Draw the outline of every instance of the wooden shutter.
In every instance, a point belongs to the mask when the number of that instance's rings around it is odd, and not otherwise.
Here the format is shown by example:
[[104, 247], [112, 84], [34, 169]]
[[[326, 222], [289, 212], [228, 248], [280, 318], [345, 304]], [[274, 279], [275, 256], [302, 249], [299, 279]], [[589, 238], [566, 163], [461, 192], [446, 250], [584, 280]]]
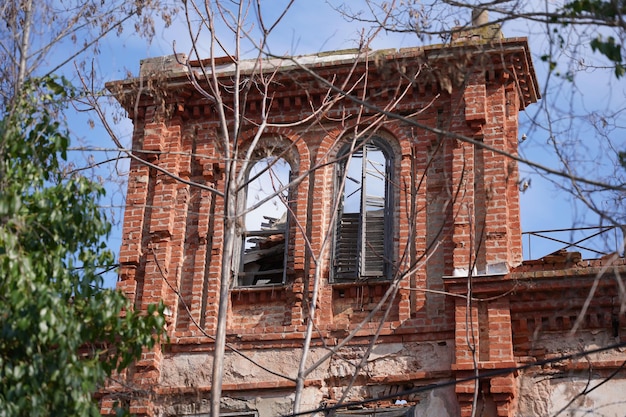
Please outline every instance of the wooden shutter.
[[391, 237], [390, 230], [389, 187], [388, 175], [390, 164], [388, 153], [380, 145], [369, 143], [353, 152], [349, 169], [347, 162], [343, 163], [339, 171], [339, 181], [345, 176], [346, 185], [351, 180], [351, 188], [344, 187], [341, 206], [337, 221], [333, 264], [334, 268], [333, 279], [337, 281], [352, 281], [361, 279], [384, 278], [388, 276], [388, 269]]
[[364, 225], [365, 231], [363, 234], [364, 238], [362, 253], [363, 260], [361, 275], [365, 277], [383, 277], [385, 274], [385, 242], [386, 242], [384, 209], [373, 211], [367, 211], [365, 214], [365, 221]]
[[335, 246], [335, 255], [334, 259], [335, 275], [335, 280], [353, 280], [359, 277], [359, 256], [360, 248], [359, 241], [361, 217], [361, 213], [342, 213], [339, 218]]

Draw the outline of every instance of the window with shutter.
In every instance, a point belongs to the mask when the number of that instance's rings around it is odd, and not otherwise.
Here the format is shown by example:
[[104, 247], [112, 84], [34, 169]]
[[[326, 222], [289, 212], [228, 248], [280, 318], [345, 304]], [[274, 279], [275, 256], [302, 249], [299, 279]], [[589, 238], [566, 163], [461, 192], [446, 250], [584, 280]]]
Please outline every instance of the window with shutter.
[[283, 159], [270, 156], [259, 160], [251, 167], [248, 176], [248, 183], [246, 191], [245, 228], [242, 233], [239, 274], [236, 285], [240, 287], [272, 285], [282, 284], [285, 282], [288, 245], [288, 188], [290, 173], [289, 164]]
[[357, 143], [354, 148], [345, 147], [338, 153], [337, 188], [341, 194], [336, 226], [333, 259], [333, 282], [346, 282], [369, 279], [385, 279], [390, 277], [390, 264], [392, 247], [391, 236], [392, 217], [390, 179], [393, 154], [389, 146], [381, 138], [375, 138], [362, 143]]

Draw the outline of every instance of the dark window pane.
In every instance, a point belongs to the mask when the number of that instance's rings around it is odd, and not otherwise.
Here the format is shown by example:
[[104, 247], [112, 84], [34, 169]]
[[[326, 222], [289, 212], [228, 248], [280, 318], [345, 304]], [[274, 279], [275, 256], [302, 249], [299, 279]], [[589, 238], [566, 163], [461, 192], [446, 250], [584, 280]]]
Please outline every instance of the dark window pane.
[[250, 182], [247, 187], [246, 204], [246, 210], [250, 210], [245, 214], [245, 229], [242, 240], [242, 250], [238, 286], [250, 286], [280, 284], [284, 282], [286, 261], [287, 235], [288, 227], [287, 223], [288, 215], [287, 204], [288, 200], [287, 189], [282, 190], [289, 183], [289, 166], [285, 160], [270, 157], [259, 160], [251, 169], [249, 175]]

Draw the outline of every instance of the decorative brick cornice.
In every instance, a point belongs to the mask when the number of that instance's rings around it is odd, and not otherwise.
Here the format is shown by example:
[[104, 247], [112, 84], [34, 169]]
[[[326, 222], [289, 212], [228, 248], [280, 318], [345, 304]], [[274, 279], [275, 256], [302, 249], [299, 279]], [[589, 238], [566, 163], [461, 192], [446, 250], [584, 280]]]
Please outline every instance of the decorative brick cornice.
[[[512, 79], [518, 87], [521, 109], [538, 100], [540, 95], [526, 38], [512, 38], [494, 42], [472, 42], [459, 44], [360, 52], [352, 50], [305, 56], [262, 60], [264, 73], [279, 71], [273, 77], [270, 85], [272, 109], [285, 120], [294, 120], [337, 95], [339, 91], [329, 91], [326, 83], [337, 85], [346, 80], [351, 80], [358, 87], [350, 93], [356, 97], [365, 97], [371, 104], [383, 107], [395, 97], [399, 87], [411, 83], [408, 92], [392, 111], [400, 113], [413, 110], [413, 98], [438, 94], [449, 94], [455, 89], [463, 88], [469, 69], [478, 68], [484, 72], [485, 83]], [[155, 104], [162, 106], [164, 114], [177, 114], [185, 118], [198, 118], [213, 119], [216, 115], [213, 110], [214, 102], [206, 95], [199, 94], [190, 80], [193, 76], [202, 84], [197, 61], [187, 61], [183, 55], [176, 58], [162, 57], [142, 61], [141, 77], [108, 83], [107, 87], [117, 98], [132, 117], [141, 109]], [[264, 96], [257, 88], [248, 92], [246, 104], [249, 115], [258, 113]], [[235, 69], [233, 62], [216, 65], [217, 76], [227, 85]], [[255, 60], [243, 60], [238, 62], [241, 75], [249, 77], [259, 72]], [[356, 81], [366, 72], [368, 76], [367, 91]], [[224, 99], [232, 95], [225, 91]], [[341, 111], [340, 104], [333, 111]]]

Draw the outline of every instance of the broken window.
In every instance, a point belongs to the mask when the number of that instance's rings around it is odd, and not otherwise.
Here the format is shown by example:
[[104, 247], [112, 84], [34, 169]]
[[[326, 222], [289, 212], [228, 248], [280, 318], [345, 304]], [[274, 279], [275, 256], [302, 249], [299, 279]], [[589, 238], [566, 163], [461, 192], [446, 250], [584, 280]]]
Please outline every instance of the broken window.
[[248, 185], [246, 190], [245, 229], [242, 233], [242, 242], [240, 266], [237, 283], [238, 286], [258, 286], [284, 284], [285, 280], [288, 243], [288, 186], [290, 173], [289, 164], [283, 159], [270, 156], [256, 161], [251, 168], [248, 175]]
[[390, 178], [393, 154], [387, 143], [378, 137], [357, 144], [352, 151], [348, 145], [337, 154], [339, 159], [337, 173], [338, 190], [342, 190], [338, 210], [333, 261], [333, 282], [345, 282], [368, 279], [384, 279], [390, 277], [390, 264], [392, 248], [391, 229], [392, 224], [391, 185]]

